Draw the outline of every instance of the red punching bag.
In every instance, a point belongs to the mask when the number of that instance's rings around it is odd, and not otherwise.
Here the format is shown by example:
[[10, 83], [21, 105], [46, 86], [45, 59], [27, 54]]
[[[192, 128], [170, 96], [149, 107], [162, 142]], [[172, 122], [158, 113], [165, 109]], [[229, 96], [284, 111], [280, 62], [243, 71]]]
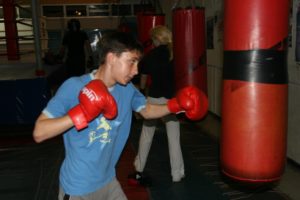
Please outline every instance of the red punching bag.
[[179, 8], [175, 8], [172, 15], [173, 29], [174, 60], [175, 69], [176, 91], [188, 85], [194, 85], [201, 89], [207, 95], [207, 77], [206, 56], [205, 33], [205, 12], [204, 8], [193, 7], [185, 9]]
[[223, 78], [222, 123], [221, 146], [220, 152], [221, 166], [223, 173], [235, 180], [251, 183], [262, 183], [271, 182], [279, 180], [284, 170], [286, 158], [287, 116], [288, 92], [287, 61], [286, 61], [289, 13], [289, 1], [283, 0], [273, 1], [275, 0], [225, 0], [224, 7], [224, 55]]
[[153, 12], [141, 12], [137, 14], [137, 20], [138, 34], [138, 38], [139, 40], [142, 44], [144, 48], [144, 53], [147, 53], [153, 48], [150, 36], [150, 30], [156, 26], [159, 25], [164, 25], [165, 23], [165, 15], [163, 14], [156, 14]]

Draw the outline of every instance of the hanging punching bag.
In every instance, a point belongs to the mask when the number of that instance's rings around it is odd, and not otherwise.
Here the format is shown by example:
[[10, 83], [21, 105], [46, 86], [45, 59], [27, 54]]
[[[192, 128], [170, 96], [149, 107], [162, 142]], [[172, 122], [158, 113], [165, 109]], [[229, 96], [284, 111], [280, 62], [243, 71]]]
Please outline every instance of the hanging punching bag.
[[139, 40], [142, 44], [144, 48], [144, 53], [147, 53], [153, 48], [150, 36], [150, 30], [156, 26], [159, 25], [164, 25], [165, 23], [165, 15], [163, 14], [156, 14], [153, 12], [141, 12], [137, 14], [137, 20], [138, 26], [137, 24], [138, 30], [138, 38]]
[[194, 85], [201, 89], [207, 96], [207, 77], [206, 56], [205, 33], [205, 13], [204, 8], [197, 8], [194, 7], [185, 9], [181, 8], [175, 8], [172, 13], [173, 34], [174, 56], [176, 88], [177, 91], [182, 88], [188, 85]]
[[236, 180], [251, 183], [262, 183], [271, 182], [279, 180], [284, 170], [286, 158], [287, 112], [288, 85], [286, 53], [287, 45], [289, 13], [289, 1], [283, 0], [274, 1], [272, 0], [225, 0], [224, 7], [224, 55], [223, 78], [222, 123], [221, 146], [220, 152], [221, 168], [224, 174]]

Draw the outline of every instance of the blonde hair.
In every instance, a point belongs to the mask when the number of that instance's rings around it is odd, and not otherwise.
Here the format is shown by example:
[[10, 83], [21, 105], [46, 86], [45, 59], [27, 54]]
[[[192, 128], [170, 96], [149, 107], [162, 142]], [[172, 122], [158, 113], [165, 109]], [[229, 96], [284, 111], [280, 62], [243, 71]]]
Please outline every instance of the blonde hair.
[[166, 26], [158, 25], [151, 29], [150, 33], [150, 37], [153, 39], [157, 40], [160, 44], [165, 45], [167, 45], [170, 53], [170, 60], [174, 59], [173, 58], [173, 50], [172, 37], [172, 33]]

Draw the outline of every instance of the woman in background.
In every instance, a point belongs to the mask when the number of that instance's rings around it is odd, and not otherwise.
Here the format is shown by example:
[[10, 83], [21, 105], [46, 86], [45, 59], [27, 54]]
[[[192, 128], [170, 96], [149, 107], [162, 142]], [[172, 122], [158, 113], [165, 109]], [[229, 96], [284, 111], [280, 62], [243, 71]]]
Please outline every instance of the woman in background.
[[[153, 28], [150, 32], [150, 34], [154, 47], [149, 53], [144, 56], [139, 65], [141, 73], [141, 80], [140, 87], [141, 91], [145, 91], [147, 76], [151, 76], [151, 83], [147, 91], [148, 96], [147, 101], [148, 103], [159, 104], [166, 104], [166, 102], [174, 96], [174, 83], [172, 39], [172, 32], [165, 26], [160, 25]], [[173, 182], [178, 182], [185, 176], [184, 165], [180, 142], [180, 126], [179, 122], [173, 113], [162, 118], [165, 123], [168, 140], [169, 153], [170, 157], [171, 173]], [[142, 130], [140, 137], [138, 152], [134, 162], [136, 172], [128, 176], [129, 184], [136, 185], [142, 185], [146, 186], [150, 184], [150, 179], [143, 174], [148, 155], [152, 142], [156, 127], [157, 120], [144, 120]]]

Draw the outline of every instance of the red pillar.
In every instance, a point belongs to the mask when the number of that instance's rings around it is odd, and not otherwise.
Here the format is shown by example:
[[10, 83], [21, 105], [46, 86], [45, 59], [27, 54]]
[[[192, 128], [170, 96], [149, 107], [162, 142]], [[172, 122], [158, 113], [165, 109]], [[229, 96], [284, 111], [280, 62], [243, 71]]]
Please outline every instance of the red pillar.
[[14, 0], [4, 0], [6, 1], [2, 1], [3, 9], [4, 22], [5, 28], [6, 40], [7, 52], [7, 56], [8, 60], [19, 60], [20, 58], [19, 52], [18, 35], [17, 27], [16, 22], [16, 12], [14, 4]]

